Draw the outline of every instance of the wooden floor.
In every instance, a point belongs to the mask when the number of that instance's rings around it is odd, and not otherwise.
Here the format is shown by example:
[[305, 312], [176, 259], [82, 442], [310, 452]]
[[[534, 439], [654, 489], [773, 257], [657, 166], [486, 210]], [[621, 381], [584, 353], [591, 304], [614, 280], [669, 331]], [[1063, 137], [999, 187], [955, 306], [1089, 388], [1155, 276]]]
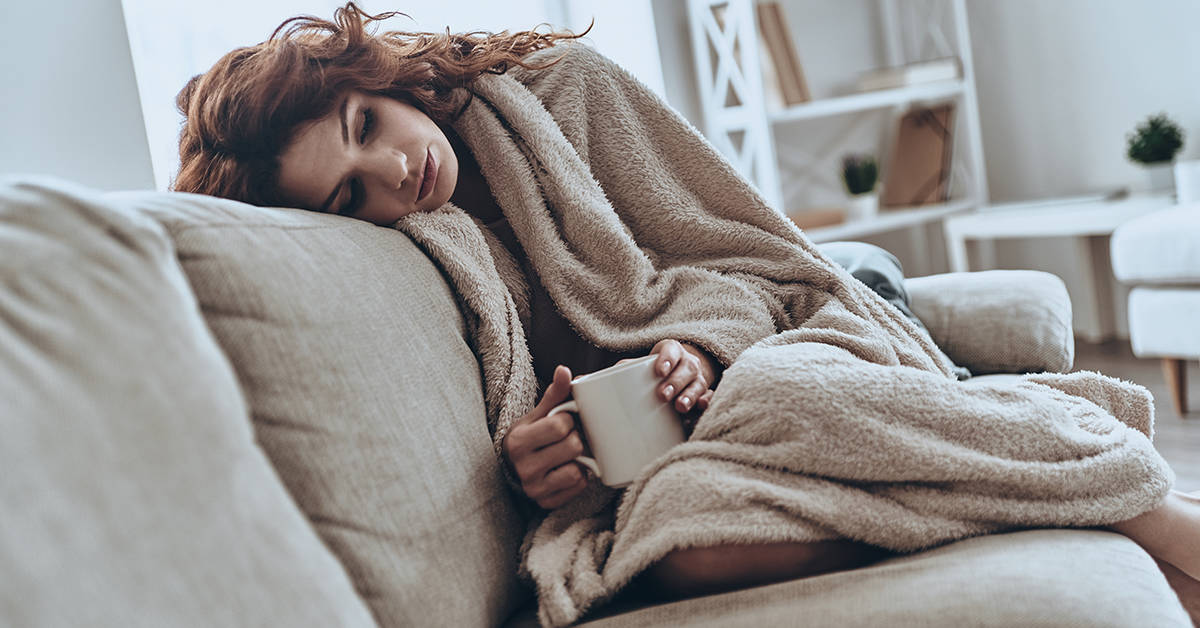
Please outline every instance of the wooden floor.
[[1155, 445], [1176, 472], [1178, 489], [1187, 492], [1200, 491], [1200, 365], [1195, 360], [1187, 363], [1189, 413], [1182, 418], [1174, 411], [1158, 359], [1137, 359], [1131, 352], [1128, 341], [1112, 341], [1095, 345], [1077, 340], [1076, 348], [1075, 369], [1096, 371], [1140, 384], [1148, 388], [1155, 398], [1156, 419], [1155, 428]]

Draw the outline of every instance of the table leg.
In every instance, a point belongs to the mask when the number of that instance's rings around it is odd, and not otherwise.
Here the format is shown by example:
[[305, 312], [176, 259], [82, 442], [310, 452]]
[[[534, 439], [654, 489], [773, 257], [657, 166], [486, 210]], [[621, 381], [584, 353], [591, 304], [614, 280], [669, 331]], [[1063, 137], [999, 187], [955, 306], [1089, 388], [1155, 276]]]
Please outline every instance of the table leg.
[[904, 269], [907, 276], [923, 276], [929, 274], [928, 266], [930, 266], [928, 241], [925, 232], [926, 224], [919, 224], [908, 227], [908, 240], [912, 255], [912, 263], [914, 267]]
[[965, 239], [955, 226], [953, 218], [943, 220], [943, 232], [945, 240], [949, 268], [950, 272], [969, 272], [969, 263]]
[[1187, 413], [1187, 389], [1186, 362], [1182, 359], [1164, 358], [1161, 360], [1164, 377], [1177, 414], [1182, 417]]

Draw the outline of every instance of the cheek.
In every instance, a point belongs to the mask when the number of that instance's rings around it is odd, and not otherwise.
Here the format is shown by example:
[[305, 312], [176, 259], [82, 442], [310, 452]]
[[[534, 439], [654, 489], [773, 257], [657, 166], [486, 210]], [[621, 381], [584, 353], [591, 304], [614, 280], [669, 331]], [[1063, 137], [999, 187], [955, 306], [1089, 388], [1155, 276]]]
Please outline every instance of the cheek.
[[439, 194], [442, 197], [439, 205], [449, 201], [457, 186], [459, 170], [458, 165], [457, 158], [453, 151], [448, 148], [447, 162], [441, 169], [437, 186]]

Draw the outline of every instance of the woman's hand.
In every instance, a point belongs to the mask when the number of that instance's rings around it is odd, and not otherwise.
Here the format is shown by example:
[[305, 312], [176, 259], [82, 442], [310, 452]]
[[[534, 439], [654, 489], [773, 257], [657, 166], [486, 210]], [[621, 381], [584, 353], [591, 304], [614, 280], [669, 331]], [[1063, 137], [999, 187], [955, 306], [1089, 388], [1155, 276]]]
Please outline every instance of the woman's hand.
[[535, 408], [525, 415], [512, 427], [502, 443], [502, 451], [521, 483], [525, 494], [542, 508], [553, 509], [566, 503], [583, 491], [587, 483], [585, 471], [573, 459], [585, 453], [584, 445], [572, 414], [562, 412], [547, 416], [549, 410], [566, 400], [570, 393], [571, 372], [567, 367], [559, 365], [555, 370], [552, 382]]
[[707, 409], [712, 392], [709, 388], [715, 382], [720, 365], [702, 350], [692, 345], [671, 339], [659, 341], [651, 350], [651, 354], [659, 356], [654, 365], [655, 373], [662, 378], [656, 392], [663, 401], [674, 402], [675, 409], [681, 413], [687, 413], [694, 408], [700, 411]]

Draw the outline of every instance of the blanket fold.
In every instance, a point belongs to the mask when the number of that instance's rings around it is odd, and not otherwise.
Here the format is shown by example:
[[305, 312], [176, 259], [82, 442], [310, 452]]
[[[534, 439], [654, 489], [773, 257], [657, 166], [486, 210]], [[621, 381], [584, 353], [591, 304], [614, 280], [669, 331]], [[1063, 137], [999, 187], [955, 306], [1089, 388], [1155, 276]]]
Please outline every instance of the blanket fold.
[[[849, 538], [899, 551], [912, 551], [979, 534], [1024, 527], [1104, 525], [1132, 517], [1158, 505], [1174, 481], [1170, 470], [1151, 445], [1152, 406], [1145, 389], [1095, 373], [1035, 375], [1012, 380], [957, 382], [951, 364], [921, 329], [818, 252], [803, 234], [762, 199], [688, 124], [641, 84], [599, 54], [577, 45], [536, 52], [531, 62], [560, 61], [549, 68], [483, 76], [472, 85], [473, 98], [454, 128], [471, 147], [498, 202], [549, 295], [575, 328], [591, 342], [614, 351], [646, 349], [665, 337], [699, 344], [730, 367], [691, 438], [656, 461], [622, 494], [593, 483], [582, 497], [534, 522], [523, 549], [523, 569], [537, 586], [540, 622], [555, 626], [574, 622], [671, 550], [694, 546]], [[489, 246], [474, 220], [452, 205], [396, 223], [441, 265], [462, 300], [483, 368], [489, 423], [498, 449], [509, 427], [535, 403], [536, 385], [514, 295], [513, 262], [501, 246]]]

